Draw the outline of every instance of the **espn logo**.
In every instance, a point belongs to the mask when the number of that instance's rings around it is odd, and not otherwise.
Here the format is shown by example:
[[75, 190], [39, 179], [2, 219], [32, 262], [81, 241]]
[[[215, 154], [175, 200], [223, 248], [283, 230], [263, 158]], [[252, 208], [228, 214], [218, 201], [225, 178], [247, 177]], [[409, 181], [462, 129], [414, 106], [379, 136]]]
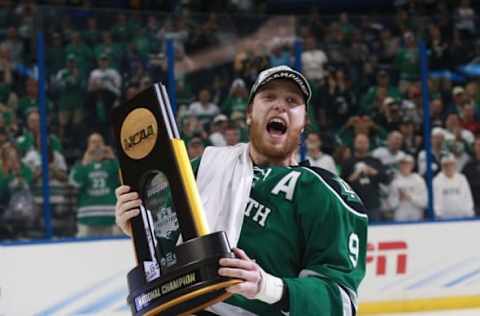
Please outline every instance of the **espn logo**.
[[[407, 268], [407, 256], [406, 251], [408, 247], [406, 242], [402, 241], [387, 241], [389, 242], [368, 243], [367, 248], [367, 264], [375, 262], [375, 274], [378, 276], [383, 276], [387, 274], [387, 259], [396, 261], [394, 266], [395, 274], [398, 275], [406, 274]], [[393, 265], [388, 264], [389, 268]], [[389, 273], [393, 273], [393, 271], [389, 271]]]

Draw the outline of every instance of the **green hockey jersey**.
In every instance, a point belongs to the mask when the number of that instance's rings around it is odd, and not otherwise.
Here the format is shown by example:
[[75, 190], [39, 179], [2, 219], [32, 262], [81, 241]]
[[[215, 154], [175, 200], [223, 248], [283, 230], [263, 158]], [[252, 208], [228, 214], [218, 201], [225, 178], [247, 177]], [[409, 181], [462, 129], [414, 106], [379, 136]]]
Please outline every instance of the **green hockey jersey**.
[[[346, 182], [337, 176], [323, 169], [303, 166], [254, 168], [254, 178], [248, 204], [245, 209], [243, 224], [238, 245], [268, 273], [283, 279], [288, 288], [289, 312], [291, 316], [348, 315], [356, 315], [356, 291], [365, 273], [365, 263], [367, 239], [367, 217], [362, 203], [359, 198]], [[257, 300], [249, 300], [238, 295], [234, 295], [225, 302], [255, 315], [282, 315], [281, 307], [276, 304], [270, 305]], [[197, 158], [191, 162], [196, 175], [201, 158]]]
[[70, 183], [78, 188], [78, 211], [77, 215], [79, 223], [89, 225], [113, 225], [115, 222], [114, 213], [116, 200], [114, 190], [119, 185], [118, 170], [119, 166], [117, 160], [104, 160], [99, 162], [94, 162], [84, 165], [78, 164], [73, 167], [70, 176]]

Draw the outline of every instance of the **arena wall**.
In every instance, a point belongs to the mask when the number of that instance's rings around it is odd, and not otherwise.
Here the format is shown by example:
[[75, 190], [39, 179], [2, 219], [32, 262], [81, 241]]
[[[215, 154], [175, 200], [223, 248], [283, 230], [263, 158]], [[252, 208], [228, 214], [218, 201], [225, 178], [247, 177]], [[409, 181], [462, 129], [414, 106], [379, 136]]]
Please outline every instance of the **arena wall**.
[[[367, 260], [367, 276], [360, 289], [360, 309], [362, 315], [383, 312], [394, 312], [473, 307], [480, 307], [480, 254], [477, 243], [480, 236], [480, 220], [370, 226]], [[134, 265], [133, 248], [130, 239], [113, 239], [77, 240], [0, 244], [0, 316], [13, 315], [73, 315], [77, 314], [130, 315], [126, 302], [127, 291], [126, 274]]]

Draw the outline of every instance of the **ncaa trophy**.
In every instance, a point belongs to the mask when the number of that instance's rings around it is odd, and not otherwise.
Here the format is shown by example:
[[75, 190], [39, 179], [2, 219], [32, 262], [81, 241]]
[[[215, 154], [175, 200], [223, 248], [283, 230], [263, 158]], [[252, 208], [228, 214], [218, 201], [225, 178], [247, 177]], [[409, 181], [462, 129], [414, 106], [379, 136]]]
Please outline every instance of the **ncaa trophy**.
[[[139, 215], [131, 220], [134, 248], [138, 265], [127, 274], [129, 293], [127, 300], [133, 315], [189, 315], [231, 296], [225, 289], [241, 281], [218, 276], [219, 257], [233, 257], [225, 232], [209, 233], [189, 159], [183, 142], [180, 138], [164, 85], [157, 83], [124, 104], [111, 111], [116, 151], [120, 164], [122, 183], [139, 193], [142, 204]], [[176, 243], [180, 236], [182, 243]]]

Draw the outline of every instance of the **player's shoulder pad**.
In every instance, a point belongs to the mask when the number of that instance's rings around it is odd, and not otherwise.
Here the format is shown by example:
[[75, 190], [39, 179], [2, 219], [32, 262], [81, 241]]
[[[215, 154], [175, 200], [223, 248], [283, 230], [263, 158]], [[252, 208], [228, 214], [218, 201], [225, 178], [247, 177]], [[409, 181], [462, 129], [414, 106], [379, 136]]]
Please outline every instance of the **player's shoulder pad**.
[[342, 203], [352, 212], [358, 215], [362, 216], [366, 216], [366, 209], [363, 203], [360, 198], [347, 182], [340, 177], [333, 173], [325, 169], [317, 167], [307, 166], [302, 166], [303, 169], [305, 169], [319, 179]]

